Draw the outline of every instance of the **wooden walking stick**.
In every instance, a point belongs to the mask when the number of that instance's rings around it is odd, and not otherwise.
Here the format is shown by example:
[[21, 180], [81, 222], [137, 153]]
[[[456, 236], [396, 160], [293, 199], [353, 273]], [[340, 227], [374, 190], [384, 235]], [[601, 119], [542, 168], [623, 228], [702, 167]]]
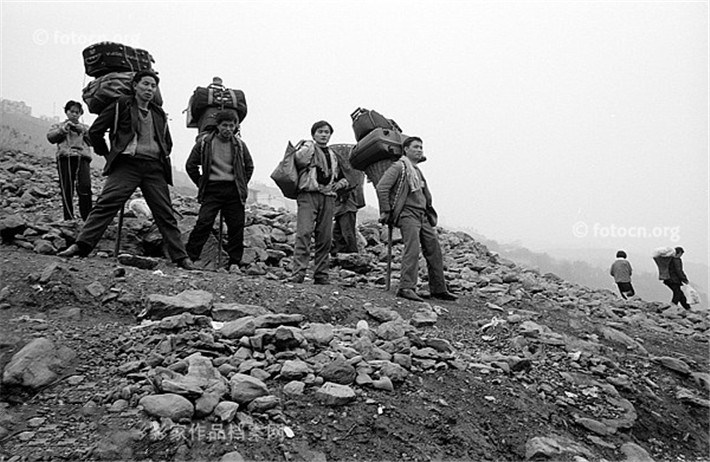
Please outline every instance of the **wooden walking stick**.
[[222, 259], [222, 251], [223, 229], [223, 216], [221, 210], [219, 213], [219, 229], [218, 234], [217, 261], [217, 265], [218, 269], [222, 267], [221, 261]]
[[387, 257], [386, 280], [386, 290], [389, 291], [391, 286], [392, 257], [392, 251], [393, 229], [393, 225], [388, 223], [388, 232], [387, 253]]
[[114, 250], [114, 257], [117, 258], [119, 254], [120, 248], [121, 235], [124, 217], [125, 201], [121, 207], [119, 212], [118, 223], [117, 233], [116, 238]]

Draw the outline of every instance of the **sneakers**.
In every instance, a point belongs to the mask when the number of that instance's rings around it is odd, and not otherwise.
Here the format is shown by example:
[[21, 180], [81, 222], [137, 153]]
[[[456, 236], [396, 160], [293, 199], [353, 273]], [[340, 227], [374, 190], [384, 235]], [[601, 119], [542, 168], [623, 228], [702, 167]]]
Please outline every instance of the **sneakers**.
[[68, 248], [61, 252], [57, 253], [57, 256], [68, 258], [76, 256], [84, 256], [80, 248], [77, 244], [72, 244], [72, 245], [68, 247]]
[[458, 296], [451, 293], [447, 291], [439, 293], [433, 293], [431, 294], [431, 298], [440, 300], [451, 301], [456, 301], [458, 298]]
[[412, 289], [399, 289], [396, 295], [399, 297], [414, 301], [420, 302], [424, 301], [422, 297], [421, 297]]
[[186, 257], [176, 262], [177, 266], [185, 270], [190, 271], [196, 270], [197, 268], [189, 257]]

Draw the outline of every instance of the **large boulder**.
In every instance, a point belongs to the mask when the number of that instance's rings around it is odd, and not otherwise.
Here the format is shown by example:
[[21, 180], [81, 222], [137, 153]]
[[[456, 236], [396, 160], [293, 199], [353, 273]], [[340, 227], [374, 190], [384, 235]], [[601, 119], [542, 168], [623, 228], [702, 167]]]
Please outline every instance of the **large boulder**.
[[69, 348], [56, 345], [47, 338], [38, 338], [29, 343], [12, 357], [3, 374], [3, 384], [26, 387], [34, 389], [38, 389], [53, 382], [61, 371], [67, 367], [76, 356], [75, 352]]

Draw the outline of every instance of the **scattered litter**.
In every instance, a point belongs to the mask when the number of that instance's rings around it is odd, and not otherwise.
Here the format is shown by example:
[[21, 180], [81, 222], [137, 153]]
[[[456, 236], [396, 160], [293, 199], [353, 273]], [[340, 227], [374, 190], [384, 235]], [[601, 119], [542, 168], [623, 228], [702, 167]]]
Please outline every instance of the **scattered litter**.
[[165, 274], [161, 271], [163, 270], [156, 270], [151, 274], [161, 276], [165, 276]]
[[296, 435], [295, 434], [291, 428], [287, 426], [284, 426], [283, 429], [284, 435], [288, 438], [292, 438]]

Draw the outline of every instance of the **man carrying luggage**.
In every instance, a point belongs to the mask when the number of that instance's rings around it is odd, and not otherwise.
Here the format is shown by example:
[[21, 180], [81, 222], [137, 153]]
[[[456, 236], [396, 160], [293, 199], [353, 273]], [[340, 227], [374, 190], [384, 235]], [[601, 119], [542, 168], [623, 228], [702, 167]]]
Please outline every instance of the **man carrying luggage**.
[[394, 225], [400, 228], [405, 249], [402, 254], [400, 285], [397, 296], [414, 301], [424, 301], [416, 292], [420, 246], [427, 263], [428, 279], [431, 298], [453, 301], [459, 298], [448, 291], [444, 278], [442, 253], [435, 229], [437, 222], [437, 215], [432, 205], [432, 197], [423, 175], [417, 165], [424, 159], [422, 139], [418, 137], [409, 137], [403, 141], [404, 156], [386, 170], [376, 187], [380, 211], [380, 222]]
[[235, 135], [239, 122], [235, 111], [224, 110], [215, 114], [216, 131], [199, 137], [186, 163], [186, 172], [198, 188], [198, 200], [201, 204], [196, 224], [189, 237], [186, 246], [187, 254], [194, 260], [198, 259], [213, 227], [216, 216], [220, 211], [227, 225], [228, 237], [226, 250], [229, 255], [228, 266], [241, 264], [244, 246], [245, 205], [248, 192], [248, 185], [254, 169], [252, 158], [246, 144]]
[[[98, 201], [88, 217], [75, 243], [57, 255], [65, 257], [88, 255], [96, 245], [115, 216], [136, 189], [140, 188], [164, 240], [171, 260], [183, 269], [192, 270], [194, 266], [186, 253], [172, 208], [168, 185], [172, 183], [172, 171], [169, 157], [172, 145], [165, 112], [153, 100], [160, 78], [152, 71], [144, 70], [136, 72], [132, 81], [134, 94], [120, 98], [103, 110], [89, 130], [89, 136], [96, 153], [106, 158], [104, 173], [107, 179]], [[110, 131], [111, 149], [106, 144], [103, 134]]]
[[687, 301], [686, 297], [682, 290], [681, 286], [684, 284], [688, 284], [688, 279], [683, 270], [683, 266], [681, 257], [684, 253], [684, 249], [681, 247], [675, 247], [675, 254], [670, 260], [667, 273], [662, 274], [663, 284], [670, 288], [673, 294], [671, 303], [675, 305], [679, 304], [688, 311], [691, 308]]
[[314, 276], [314, 284], [329, 284], [329, 254], [332, 243], [332, 236], [334, 201], [338, 191], [348, 188], [349, 184], [338, 164], [337, 155], [327, 146], [334, 129], [327, 121], [322, 120], [313, 124], [311, 128], [312, 141], [302, 141], [296, 146], [295, 161], [298, 174], [297, 217], [296, 238], [294, 248], [292, 276], [291, 282], [300, 283], [304, 281], [310, 258], [311, 236], [315, 237]]

